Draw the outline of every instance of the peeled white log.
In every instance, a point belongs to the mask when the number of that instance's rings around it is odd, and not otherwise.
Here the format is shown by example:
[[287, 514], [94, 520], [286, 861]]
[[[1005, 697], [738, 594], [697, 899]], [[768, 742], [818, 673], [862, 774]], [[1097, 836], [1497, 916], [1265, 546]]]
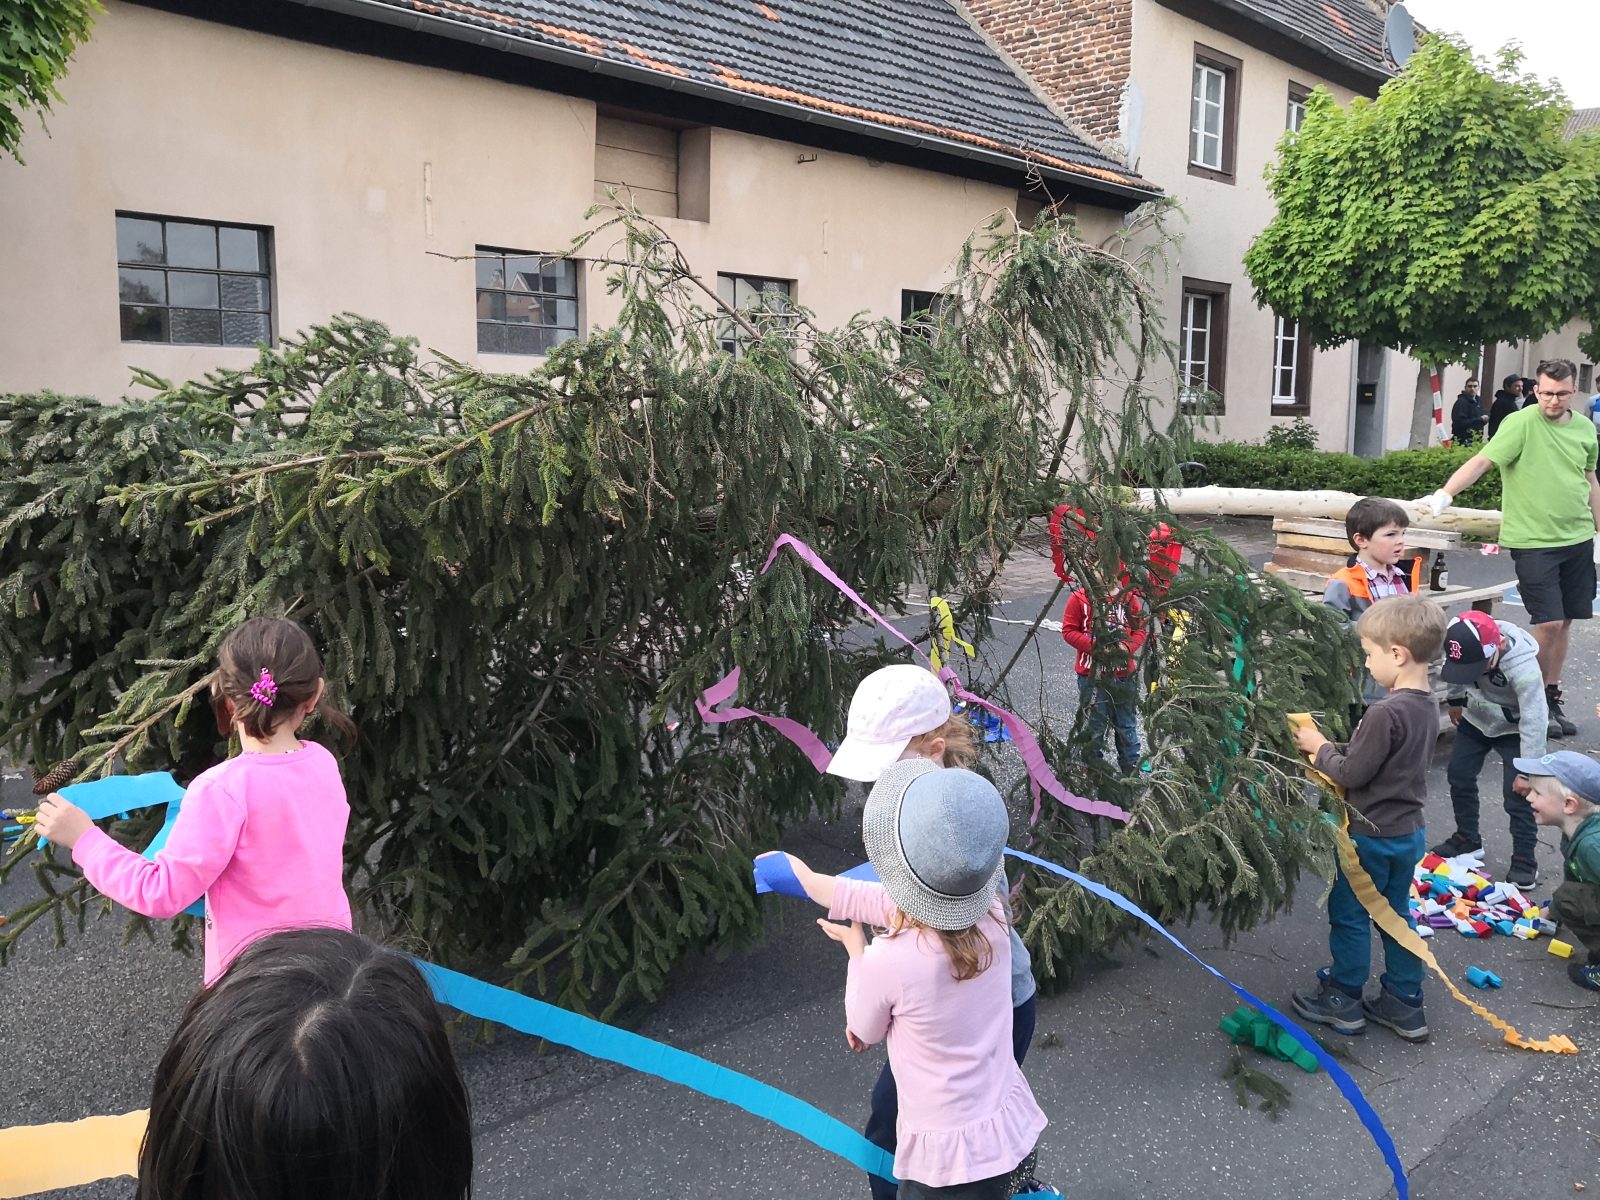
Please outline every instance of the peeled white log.
[[[1165, 490], [1161, 493], [1165, 508], [1178, 515], [1195, 515], [1343, 519], [1352, 505], [1362, 497], [1352, 493], [1331, 490], [1281, 491], [1253, 488], [1207, 486]], [[1475, 539], [1493, 541], [1499, 536], [1501, 511], [1451, 507], [1436, 518], [1416, 500], [1397, 500], [1415, 527], [1453, 531]], [[1133, 489], [1135, 507], [1153, 509], [1155, 492], [1151, 489]]]

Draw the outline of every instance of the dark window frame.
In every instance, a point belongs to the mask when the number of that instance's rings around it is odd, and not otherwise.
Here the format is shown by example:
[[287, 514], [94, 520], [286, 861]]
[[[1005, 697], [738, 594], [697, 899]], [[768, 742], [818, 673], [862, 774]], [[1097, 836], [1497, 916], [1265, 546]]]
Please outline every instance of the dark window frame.
[[[718, 297], [737, 310], [737, 284], [742, 281], [753, 290], [763, 294], [782, 294], [793, 307], [795, 300], [796, 280], [781, 277], [754, 275], [742, 272], [731, 272], [723, 271], [717, 273]], [[720, 325], [717, 336], [719, 347], [737, 359], [742, 358], [747, 340], [743, 330], [730, 320], [724, 319]], [[732, 302], [721, 296], [721, 284], [725, 279], [734, 283]], [[769, 284], [782, 284], [782, 290], [768, 289]]]
[[1190, 412], [1197, 407], [1188, 395], [1191, 340], [1189, 332], [1190, 296], [1204, 296], [1210, 301], [1206, 351], [1206, 385], [1212, 395], [1204, 410], [1207, 415], [1223, 415], [1226, 410], [1226, 375], [1229, 305], [1232, 284], [1186, 276], [1182, 279], [1179, 322], [1179, 402]]
[[[1242, 60], [1196, 42], [1191, 69], [1191, 78], [1188, 134], [1186, 141], [1189, 175], [1230, 184], [1236, 183], [1239, 98], [1243, 65]], [[1194, 132], [1195, 72], [1198, 67], [1207, 67], [1224, 75], [1220, 168], [1214, 168], [1194, 161]]]
[[[1269, 410], [1273, 416], [1294, 416], [1309, 415], [1311, 407], [1311, 382], [1314, 353], [1313, 341], [1304, 320], [1297, 318], [1287, 318], [1274, 312], [1273, 342], [1269, 397]], [[1278, 325], [1280, 320], [1292, 322], [1296, 328], [1294, 375], [1295, 386], [1293, 403], [1278, 404], [1278, 373], [1280, 369]]]
[[[119, 340], [124, 344], [199, 346], [250, 350], [262, 344], [275, 345], [276, 335], [274, 312], [276, 308], [273, 227], [267, 226], [117, 209], [113, 212], [118, 244], [116, 259], [118, 287]], [[204, 227], [211, 231], [213, 266], [172, 264], [169, 225]], [[120, 248], [122, 222], [157, 222], [161, 228], [161, 246], [158, 260], [124, 258]], [[224, 230], [254, 234], [257, 269], [223, 265], [222, 234]], [[216, 340], [175, 339], [173, 312], [216, 313]], [[161, 300], [132, 300], [124, 295], [127, 272], [161, 273]], [[214, 280], [215, 303], [173, 303], [173, 277], [186, 281]], [[263, 307], [248, 307], [227, 298], [224, 282], [228, 278], [260, 281]], [[255, 329], [248, 340], [228, 338], [227, 316], [265, 320], [265, 337], [257, 336]], [[162, 312], [161, 324], [165, 337], [137, 335], [140, 314]]]
[[[474, 285], [476, 345], [478, 354], [492, 354], [513, 357], [543, 357], [562, 342], [579, 338], [583, 329], [581, 294], [582, 262], [563, 255], [483, 245], [474, 248]], [[485, 296], [501, 296], [502, 311], [509, 309], [509, 297], [534, 298], [542, 301], [571, 302], [574, 321], [570, 326], [556, 322], [513, 321], [506, 318], [482, 315], [481, 308]], [[559, 261], [571, 263], [572, 294], [534, 289], [510, 288], [505, 264], [508, 260], [535, 259], [540, 260], [541, 281], [546, 262]], [[571, 334], [551, 340], [541, 349], [514, 349], [496, 348], [485, 343], [485, 326], [519, 330], [553, 330]], [[479, 277], [483, 264], [497, 259], [501, 261], [501, 286], [484, 286]]]

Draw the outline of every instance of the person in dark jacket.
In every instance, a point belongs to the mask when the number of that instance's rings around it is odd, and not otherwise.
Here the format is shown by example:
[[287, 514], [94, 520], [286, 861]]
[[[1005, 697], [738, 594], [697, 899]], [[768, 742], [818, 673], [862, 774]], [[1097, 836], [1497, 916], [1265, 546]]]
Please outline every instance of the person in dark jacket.
[[1522, 404], [1523, 384], [1520, 375], [1509, 375], [1503, 380], [1501, 389], [1496, 392], [1490, 411], [1485, 440], [1492, 440], [1502, 420], [1520, 410]]
[[1458, 445], [1467, 445], [1477, 440], [1489, 419], [1483, 410], [1479, 393], [1479, 380], [1470, 377], [1466, 382], [1464, 389], [1457, 397], [1453, 406], [1451, 420], [1453, 441]]

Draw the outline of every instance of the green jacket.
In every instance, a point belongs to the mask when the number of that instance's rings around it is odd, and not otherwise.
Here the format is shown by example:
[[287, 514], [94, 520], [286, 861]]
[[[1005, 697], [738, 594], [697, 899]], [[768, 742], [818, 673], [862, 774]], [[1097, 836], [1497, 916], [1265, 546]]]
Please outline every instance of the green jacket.
[[1569, 881], [1600, 886], [1600, 813], [1595, 813], [1585, 820], [1570, 838], [1562, 837], [1560, 847], [1564, 862], [1564, 878]]

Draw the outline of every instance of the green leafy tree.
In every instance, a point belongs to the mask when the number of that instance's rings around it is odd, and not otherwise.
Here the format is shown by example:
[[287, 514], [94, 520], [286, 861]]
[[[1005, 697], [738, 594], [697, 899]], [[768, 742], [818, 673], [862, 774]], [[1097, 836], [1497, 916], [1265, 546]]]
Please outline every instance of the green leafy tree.
[[1427, 445], [1432, 411], [1429, 368], [1475, 361], [1481, 345], [1540, 337], [1594, 306], [1600, 288], [1600, 139], [1562, 140], [1569, 107], [1558, 89], [1517, 71], [1521, 55], [1513, 48], [1502, 51], [1492, 69], [1448, 37], [1429, 35], [1398, 77], [1384, 85], [1375, 101], [1359, 98], [1342, 108], [1320, 88], [1310, 99], [1302, 129], [1285, 137], [1278, 162], [1267, 171], [1277, 214], [1248, 250], [1244, 260], [1258, 303], [1307, 322], [1318, 344], [1326, 348], [1353, 340], [1403, 349], [1420, 360], [1410, 445]]
[[97, 0], [7, 0], [0, 8], [0, 151], [22, 162], [23, 117], [30, 111], [49, 111], [52, 101], [60, 99], [56, 86], [77, 46], [87, 38], [95, 15], [102, 10]]
[[[331, 691], [363, 731], [343, 765], [353, 807], [346, 857], [361, 902], [384, 926], [449, 961], [495, 961], [571, 1005], [605, 1011], [656, 992], [672, 964], [691, 948], [756, 938], [763, 927], [748, 876], [751, 852], [775, 846], [784, 824], [838, 801], [839, 788], [758, 723], [702, 725], [692, 701], [734, 664], [744, 668], [742, 703], [784, 712], [836, 737], [855, 681], [900, 651], [856, 636], [856, 610], [789, 556], [753, 579], [777, 532], [806, 538], [880, 611], [901, 613], [931, 590], [955, 598], [960, 630], [980, 646], [967, 682], [1004, 700], [1019, 653], [997, 671], [986, 649], [999, 569], [1064, 491], [1095, 518], [1099, 536], [1066, 547], [1077, 578], [1110, 580], [1119, 562], [1142, 563], [1156, 514], [1129, 508], [1122, 479], [1175, 479], [1184, 431], [1154, 427], [1142, 378], [1167, 349], [1142, 315], [1153, 310], [1143, 262], [1080, 241], [1065, 223], [1020, 233], [1000, 218], [963, 250], [938, 318], [909, 326], [864, 317], [824, 330], [803, 310], [726, 311], [654, 224], [619, 214], [601, 226], [622, 311], [617, 326], [562, 345], [529, 375], [490, 375], [457, 362], [424, 363], [413, 342], [350, 316], [263, 350], [256, 365], [113, 404], [49, 394], [0, 397], [0, 603], [0, 745], [41, 768], [72, 755], [92, 777], [119, 765], [191, 775], [226, 753], [201, 695], [219, 636], [246, 614], [289, 614], [311, 626], [325, 649]], [[1150, 641], [1150, 784], [1138, 787], [1086, 759], [1072, 724], [1042, 723], [1042, 739], [1061, 777], [1134, 806], [1128, 827], [1082, 819], [1049, 801], [1027, 844], [1090, 870], [1170, 919], [1210, 908], [1231, 931], [1283, 904], [1301, 867], [1327, 854], [1326, 827], [1307, 821], [1284, 709], [1342, 705], [1351, 658], [1327, 617], [1213, 539], [1185, 533], [1194, 561], [1159, 607], [1189, 635]], [[1028, 932], [1051, 979], [1127, 933], [1126, 921], [1047, 878], [1027, 881]], [[0, 870], [33, 861], [47, 892], [0, 927], [0, 955], [41, 921], [83, 922], [92, 893], [70, 866], [23, 838]], [[151, 815], [112, 824], [113, 836], [142, 846], [155, 827]], [[988, 764], [1026, 805], [1012, 759], [997, 753]]]

